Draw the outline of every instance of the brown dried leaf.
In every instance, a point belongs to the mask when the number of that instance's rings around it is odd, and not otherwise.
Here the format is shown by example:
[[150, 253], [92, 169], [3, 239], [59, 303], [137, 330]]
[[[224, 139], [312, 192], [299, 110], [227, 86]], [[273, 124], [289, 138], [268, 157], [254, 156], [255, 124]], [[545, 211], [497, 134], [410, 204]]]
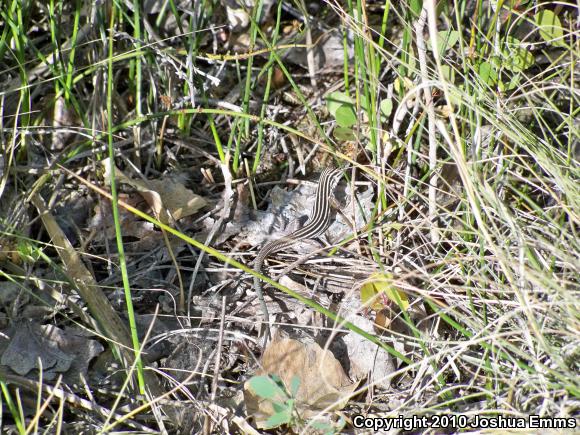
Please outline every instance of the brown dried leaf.
[[54, 128], [52, 139], [51, 150], [56, 151], [62, 151], [66, 145], [71, 142], [73, 138], [77, 136], [72, 130], [75, 127], [79, 126], [80, 122], [73, 108], [67, 105], [64, 96], [55, 97], [54, 104], [54, 109], [52, 113], [52, 124]]
[[[278, 375], [289, 391], [292, 378], [296, 377], [301, 381], [296, 395], [296, 409], [299, 414], [305, 417], [310, 417], [318, 414], [323, 409], [340, 409], [344, 407], [357, 385], [350, 380], [339, 363], [331, 352], [320, 347], [317, 343], [305, 344], [292, 339], [282, 339], [271, 343], [266, 349], [262, 358], [262, 367], [256, 375]], [[258, 396], [250, 389], [248, 381], [244, 386], [244, 395], [248, 414], [254, 415], [258, 428], [264, 428], [266, 420], [275, 413], [271, 402]]]
[[77, 382], [79, 374], [86, 375], [88, 365], [92, 358], [103, 351], [103, 347], [99, 342], [80, 335], [76, 332], [70, 330], [66, 331], [52, 325], [40, 325], [28, 322], [23, 322], [10, 333], [11, 337], [10, 342], [2, 354], [0, 362], [20, 375], [26, 375], [33, 369], [42, 369], [44, 379], [54, 379], [58, 373], [64, 373], [66, 379]]
[[[171, 179], [161, 180], [138, 180], [127, 177], [121, 170], [115, 167], [115, 175], [118, 181], [129, 185], [136, 189], [143, 197], [147, 202], [161, 222], [165, 223], [169, 223], [172, 218], [176, 220], [192, 215], [202, 208], [207, 205], [207, 201], [202, 197], [193, 193], [182, 184]], [[109, 159], [104, 159], [103, 163], [105, 170], [105, 183], [110, 184]]]

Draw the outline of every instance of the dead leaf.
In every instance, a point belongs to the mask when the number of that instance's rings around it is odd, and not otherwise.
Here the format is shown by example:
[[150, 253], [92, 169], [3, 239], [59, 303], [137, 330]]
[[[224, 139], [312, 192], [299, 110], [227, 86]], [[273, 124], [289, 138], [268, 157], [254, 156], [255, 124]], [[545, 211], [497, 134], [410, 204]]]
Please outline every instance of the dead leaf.
[[[284, 59], [307, 68], [307, 50], [311, 51], [315, 66], [317, 71], [324, 70], [332, 70], [337, 68], [344, 64], [345, 54], [342, 35], [336, 30], [322, 32], [318, 31], [312, 32], [313, 47], [305, 48], [299, 46], [292, 50], [288, 51], [285, 55]], [[347, 54], [349, 60], [353, 55], [353, 50], [349, 48]]]
[[[77, 136], [73, 130], [79, 126], [79, 120], [73, 108], [67, 105], [65, 98], [61, 95], [53, 100], [54, 108], [52, 112], [52, 125], [54, 130], [52, 137], [51, 151], [60, 151]], [[49, 100], [47, 103], [52, 104]]]
[[[262, 367], [256, 374], [257, 376], [270, 375], [275, 375], [279, 377], [286, 387], [286, 391], [292, 391], [291, 386], [295, 377], [299, 380], [299, 385], [294, 398], [296, 410], [300, 415], [306, 418], [316, 415], [323, 409], [340, 409], [345, 406], [357, 385], [350, 380], [340, 364], [332, 354], [315, 343], [307, 344], [291, 339], [282, 339], [271, 343], [266, 349], [262, 358]], [[259, 396], [250, 387], [250, 383], [246, 382], [244, 386], [244, 396], [248, 413], [254, 416], [258, 428], [265, 428], [267, 419], [275, 413], [272, 401]]]
[[40, 325], [29, 322], [22, 322], [8, 334], [11, 338], [0, 359], [1, 364], [8, 367], [18, 374], [24, 376], [34, 369], [43, 369], [43, 379], [54, 380], [59, 373], [66, 374], [65, 380], [78, 381], [79, 374], [86, 375], [88, 365], [92, 358], [102, 352], [104, 348], [100, 343], [83, 336], [70, 330], [66, 331], [52, 325]]
[[[123, 208], [119, 208], [119, 215], [121, 227], [121, 231], [124, 237], [133, 239], [137, 242], [126, 243], [130, 251], [134, 251], [141, 252], [154, 249], [162, 242], [162, 235], [157, 231], [152, 223], [142, 220], [132, 213]], [[100, 242], [110, 239], [114, 239], [116, 235], [113, 219], [113, 213], [111, 203], [107, 201], [101, 201], [95, 205], [92, 216], [89, 221], [88, 228], [95, 229], [100, 229], [94, 233], [93, 242]], [[137, 208], [144, 208], [143, 199], [141, 195], [135, 193], [127, 195], [121, 194], [120, 197], [124, 202]], [[131, 248], [132, 244], [136, 244], [135, 248]]]
[[[222, 1], [222, 4], [225, 8], [229, 25], [232, 30], [239, 32], [247, 28], [251, 21], [251, 14], [252, 8], [256, 7], [256, 0], [234, 0], [232, 1]], [[274, 4], [274, 0], [265, 0], [260, 2], [260, 5], [262, 12], [260, 16], [259, 22], [262, 23], [269, 17], [271, 8]]]
[[[161, 180], [138, 180], [127, 177], [121, 170], [115, 167], [115, 174], [117, 182], [128, 184], [137, 190], [147, 202], [161, 222], [166, 223], [170, 223], [171, 219], [179, 220], [185, 217], [192, 215], [202, 208], [207, 205], [207, 201], [202, 197], [193, 193], [182, 184], [171, 179]], [[105, 182], [110, 185], [110, 162], [108, 158], [102, 161], [105, 171]]]

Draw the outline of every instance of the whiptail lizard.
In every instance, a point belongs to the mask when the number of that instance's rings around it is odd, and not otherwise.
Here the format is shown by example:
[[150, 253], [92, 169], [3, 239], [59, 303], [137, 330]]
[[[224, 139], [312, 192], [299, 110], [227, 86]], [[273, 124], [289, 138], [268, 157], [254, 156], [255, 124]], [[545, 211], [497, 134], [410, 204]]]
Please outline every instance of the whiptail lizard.
[[[287, 248], [302, 240], [315, 238], [321, 235], [326, 231], [330, 224], [331, 211], [330, 202], [334, 189], [338, 183], [342, 175], [343, 169], [326, 168], [322, 171], [317, 188], [314, 206], [309, 218], [303, 227], [278, 239], [266, 243], [259, 251], [253, 265], [256, 272], [261, 273], [264, 261], [268, 255]], [[269, 315], [267, 307], [264, 298], [260, 279], [254, 277], [254, 283], [255, 291], [260, 303], [265, 325], [265, 343], [270, 338]]]

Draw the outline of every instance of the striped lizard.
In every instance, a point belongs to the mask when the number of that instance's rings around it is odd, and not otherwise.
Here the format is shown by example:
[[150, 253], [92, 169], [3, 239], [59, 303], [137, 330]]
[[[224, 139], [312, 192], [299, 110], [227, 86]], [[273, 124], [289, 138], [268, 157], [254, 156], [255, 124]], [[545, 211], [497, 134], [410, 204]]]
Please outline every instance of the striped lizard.
[[[315, 238], [323, 234], [330, 225], [331, 210], [330, 203], [334, 189], [338, 183], [342, 175], [343, 169], [326, 168], [321, 173], [317, 187], [314, 206], [309, 218], [303, 227], [291, 233], [266, 243], [259, 251], [253, 265], [256, 272], [261, 273], [264, 262], [268, 255], [280, 251], [289, 247], [302, 240]], [[254, 277], [254, 288], [260, 304], [265, 324], [265, 344], [270, 337], [270, 322], [268, 310], [264, 298], [262, 288], [262, 284], [259, 278]]]

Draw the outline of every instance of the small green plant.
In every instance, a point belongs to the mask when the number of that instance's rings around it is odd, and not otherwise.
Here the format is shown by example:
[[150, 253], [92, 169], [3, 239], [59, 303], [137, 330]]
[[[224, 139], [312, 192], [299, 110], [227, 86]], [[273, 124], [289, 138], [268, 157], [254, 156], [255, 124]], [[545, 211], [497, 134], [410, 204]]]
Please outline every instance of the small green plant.
[[[459, 31], [453, 30], [445, 30], [437, 32], [437, 43], [438, 53], [445, 53], [448, 49], [452, 48], [456, 45], [459, 40], [460, 35]], [[432, 44], [430, 40], [428, 40], [427, 45], [430, 50], [432, 50]]]
[[528, 51], [517, 38], [507, 37], [499, 56], [493, 56], [489, 62], [485, 61], [481, 62], [478, 66], [478, 73], [483, 82], [490, 86], [497, 85], [502, 92], [515, 89], [521, 81], [521, 73], [533, 65], [535, 61], [534, 55]]
[[[481, 61], [478, 65], [478, 73], [483, 82], [490, 86], [498, 86], [499, 90], [503, 92], [515, 89], [520, 83], [523, 71], [531, 67], [535, 64], [535, 58], [523, 41], [511, 36], [507, 36], [503, 42], [498, 55], [492, 57], [488, 60]], [[540, 35], [545, 42], [552, 46], [565, 48], [564, 31], [559, 19], [550, 9], [545, 9], [540, 11], [534, 15], [533, 20], [537, 26]]]
[[294, 429], [300, 428], [301, 430], [305, 428], [313, 429], [318, 433], [329, 435], [339, 433], [346, 424], [346, 422], [342, 417], [337, 421], [330, 421], [326, 419], [319, 419], [313, 418], [305, 422], [300, 416], [297, 404], [298, 398], [298, 392], [300, 385], [300, 378], [296, 376], [293, 377], [288, 388], [279, 376], [275, 375], [263, 376], [254, 376], [249, 381], [249, 388], [253, 391], [256, 396], [269, 402], [272, 407], [273, 413], [262, 425], [262, 429], [272, 429], [280, 427], [284, 425]]
[[346, 424], [345, 419], [341, 416], [337, 423], [331, 423], [324, 421], [314, 421], [309, 423], [309, 427], [313, 428], [318, 432], [324, 435], [332, 435], [338, 433], [340, 433]]
[[555, 46], [559, 46], [563, 48], [568, 48], [564, 39], [564, 30], [560, 20], [556, 14], [552, 10], [544, 9], [534, 15], [534, 21], [539, 28], [540, 36], [547, 42]]
[[297, 376], [293, 377], [288, 390], [280, 377], [276, 375], [270, 376], [257, 376], [253, 377], [249, 380], [250, 388], [260, 397], [270, 402], [274, 411], [273, 415], [266, 421], [265, 428], [270, 429], [285, 425], [291, 425], [297, 421], [293, 418], [295, 407], [296, 397], [300, 384], [300, 380]]
[[[362, 117], [357, 116], [357, 106], [351, 97], [342, 92], [332, 92], [326, 96], [327, 107], [329, 112], [335, 119], [338, 125], [334, 131], [334, 135], [337, 140], [354, 140], [356, 137], [355, 131], [351, 128], [359, 122], [365, 124], [369, 118], [370, 108], [368, 101], [364, 95], [360, 95], [360, 108], [362, 111]], [[391, 99], [383, 99], [380, 104], [380, 121], [385, 122], [392, 111], [393, 103]]]
[[21, 239], [17, 243], [17, 251], [19, 256], [22, 260], [32, 264], [36, 262], [40, 258], [42, 253], [42, 249], [38, 246], [29, 240]]

